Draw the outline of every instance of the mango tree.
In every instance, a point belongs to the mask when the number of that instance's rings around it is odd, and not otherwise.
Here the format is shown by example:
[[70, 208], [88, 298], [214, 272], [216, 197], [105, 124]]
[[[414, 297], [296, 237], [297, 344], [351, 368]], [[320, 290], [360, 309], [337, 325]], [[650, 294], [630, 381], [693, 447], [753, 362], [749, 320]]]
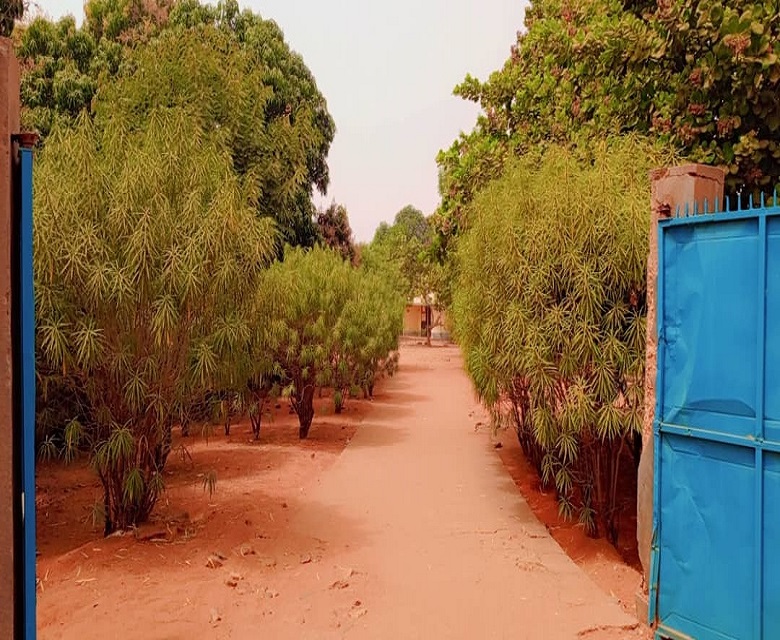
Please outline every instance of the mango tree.
[[312, 246], [318, 239], [311, 198], [315, 189], [325, 195], [329, 182], [327, 156], [336, 128], [313, 76], [301, 56], [291, 50], [277, 24], [248, 10], [241, 11], [236, 0], [221, 0], [213, 5], [194, 0], [89, 0], [84, 4], [85, 18], [80, 27], [70, 15], [54, 22], [41, 17], [16, 27], [17, 53], [22, 62], [22, 118], [27, 128], [39, 131], [44, 141], [54, 125], [71, 126], [81, 114], [94, 118], [100, 104], [93, 99], [120, 78], [122, 82], [108, 100], [108, 112], [129, 111], [140, 120], [151, 106], [175, 101], [212, 120], [211, 126], [229, 129], [226, 135], [233, 135], [235, 168], [240, 173], [254, 170], [256, 179], [262, 180], [265, 196], [258, 204], [259, 211], [280, 221], [280, 236], [292, 245]]
[[547, 148], [551, 142], [586, 147], [616, 132], [642, 134], [672, 145], [686, 159], [723, 167], [727, 171], [726, 190], [731, 195], [744, 197], [762, 192], [770, 196], [780, 179], [780, 100], [780, 25], [777, 2], [758, 0], [630, 0], [533, 0], [525, 11], [525, 29], [519, 30], [504, 65], [483, 82], [469, 75], [455, 90], [457, 95], [480, 104], [481, 112], [472, 132], [460, 136], [448, 150], [439, 153], [441, 205], [436, 221], [443, 248], [469, 225], [467, 205], [485, 185], [503, 175], [506, 162], [519, 155]]
[[[159, 106], [179, 107], [185, 110], [205, 129], [220, 137], [230, 151], [234, 170], [248, 182], [253, 182], [253, 192], [263, 196], [253, 199], [258, 215], [273, 218], [281, 232], [297, 225], [299, 193], [310, 186], [307, 165], [310, 139], [314, 134], [307, 123], [310, 116], [307, 105], [298, 105], [288, 113], [270, 115], [275, 103], [274, 89], [265, 82], [268, 70], [229, 33], [208, 24], [186, 29], [170, 27], [150, 43], [129, 55], [117, 80], [101, 87], [94, 102], [95, 120], [99, 123], [118, 116], [142, 123], [150, 111]], [[281, 253], [283, 237], [280, 233], [278, 247]]]

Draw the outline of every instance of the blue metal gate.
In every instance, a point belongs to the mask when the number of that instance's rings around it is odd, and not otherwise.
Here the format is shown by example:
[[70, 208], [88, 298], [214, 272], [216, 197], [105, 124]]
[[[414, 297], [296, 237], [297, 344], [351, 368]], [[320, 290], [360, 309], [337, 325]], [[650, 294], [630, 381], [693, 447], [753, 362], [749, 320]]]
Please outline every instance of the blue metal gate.
[[780, 637], [780, 206], [776, 197], [772, 206], [715, 213], [687, 210], [659, 223], [658, 339], [658, 375], [655, 429], [655, 485], [651, 611], [658, 623], [658, 637], [671, 638], [768, 640]]

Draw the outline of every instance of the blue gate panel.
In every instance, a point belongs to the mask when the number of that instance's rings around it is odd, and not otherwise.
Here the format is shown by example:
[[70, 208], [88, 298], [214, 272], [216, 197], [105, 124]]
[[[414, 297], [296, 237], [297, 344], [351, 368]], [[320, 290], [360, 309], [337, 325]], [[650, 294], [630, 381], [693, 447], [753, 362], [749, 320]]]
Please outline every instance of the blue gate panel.
[[780, 640], [780, 390], [780, 206], [705, 215], [681, 216], [659, 222], [659, 291], [658, 392], [655, 428], [656, 473], [652, 592], [659, 637], [692, 638], [699, 640]]
[[666, 273], [663, 308], [664, 378], [662, 422], [689, 426], [737, 435], [746, 435], [755, 433], [757, 373], [756, 369], [758, 304], [754, 293], [759, 259], [758, 223], [754, 218], [714, 224], [674, 226], [666, 230], [662, 256]]
[[751, 449], [667, 434], [662, 443], [660, 475], [663, 479], [660, 497], [660, 516], [663, 524], [660, 545], [660, 575], [658, 610], [661, 614], [660, 625], [700, 640], [755, 638], [753, 608], [745, 605], [754, 601], [756, 561], [754, 522], [755, 457]]
[[[767, 246], [766, 303], [767, 325], [766, 338], [765, 413], [766, 418], [764, 435], [767, 440], [780, 443], [780, 218], [770, 216], [767, 220]], [[780, 511], [780, 502], [777, 502], [778, 507]]]
[[[765, 469], [764, 480], [764, 558], [763, 565], [765, 569], [763, 576], [764, 599], [763, 606], [763, 637], [769, 639], [780, 638], [780, 580], [778, 574], [780, 570], [780, 454], [764, 452]], [[776, 384], [780, 381], [775, 380]]]

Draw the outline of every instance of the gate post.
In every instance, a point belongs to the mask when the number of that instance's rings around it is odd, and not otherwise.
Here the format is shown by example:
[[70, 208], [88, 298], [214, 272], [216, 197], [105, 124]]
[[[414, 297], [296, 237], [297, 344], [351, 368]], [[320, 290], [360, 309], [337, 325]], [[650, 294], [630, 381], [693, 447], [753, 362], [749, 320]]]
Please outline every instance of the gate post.
[[18, 574], [20, 559], [14, 557], [16, 529], [21, 506], [16, 498], [18, 494], [15, 480], [16, 456], [14, 451], [18, 436], [14, 432], [14, 383], [12, 377], [13, 364], [11, 291], [13, 284], [12, 256], [13, 252], [13, 224], [15, 207], [13, 182], [14, 168], [14, 144], [11, 137], [20, 129], [19, 70], [11, 39], [0, 38], [0, 407], [0, 638], [9, 639], [19, 637], [22, 625], [20, 605], [15, 593], [15, 578]]
[[638, 472], [637, 519], [637, 535], [639, 556], [643, 570], [643, 588], [637, 595], [637, 614], [640, 620], [648, 620], [648, 590], [652, 539], [654, 467], [653, 428], [656, 398], [657, 352], [657, 313], [658, 243], [658, 219], [673, 215], [677, 207], [693, 206], [697, 204], [702, 212], [706, 200], [710, 211], [714, 211], [717, 203], [723, 203], [725, 172], [718, 168], [700, 164], [688, 164], [677, 167], [653, 170], [650, 175], [651, 185], [651, 217], [647, 274], [647, 309], [646, 368], [644, 386], [644, 414], [642, 440], [643, 448]]

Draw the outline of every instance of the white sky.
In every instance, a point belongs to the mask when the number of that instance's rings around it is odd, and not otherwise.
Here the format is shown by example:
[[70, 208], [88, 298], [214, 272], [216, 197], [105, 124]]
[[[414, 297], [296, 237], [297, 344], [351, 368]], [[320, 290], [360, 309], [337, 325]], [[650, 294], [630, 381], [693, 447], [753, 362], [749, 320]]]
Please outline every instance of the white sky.
[[[336, 122], [337, 132], [329, 157], [331, 184], [328, 194], [318, 205], [334, 199], [347, 207], [355, 236], [360, 241], [370, 240], [379, 222], [391, 220], [405, 204], [413, 204], [430, 215], [439, 203], [436, 155], [439, 149], [449, 147], [461, 130], [471, 130], [477, 115], [476, 106], [451, 95], [452, 89], [469, 73], [483, 79], [503, 64], [523, 22], [525, 0], [396, 0], [392, 2], [369, 0], [239, 0], [242, 9], [247, 8], [279, 23], [291, 48], [301, 53], [315, 77]], [[34, 0], [34, 4], [53, 19], [71, 13], [80, 22], [83, 15], [83, 0]]]

